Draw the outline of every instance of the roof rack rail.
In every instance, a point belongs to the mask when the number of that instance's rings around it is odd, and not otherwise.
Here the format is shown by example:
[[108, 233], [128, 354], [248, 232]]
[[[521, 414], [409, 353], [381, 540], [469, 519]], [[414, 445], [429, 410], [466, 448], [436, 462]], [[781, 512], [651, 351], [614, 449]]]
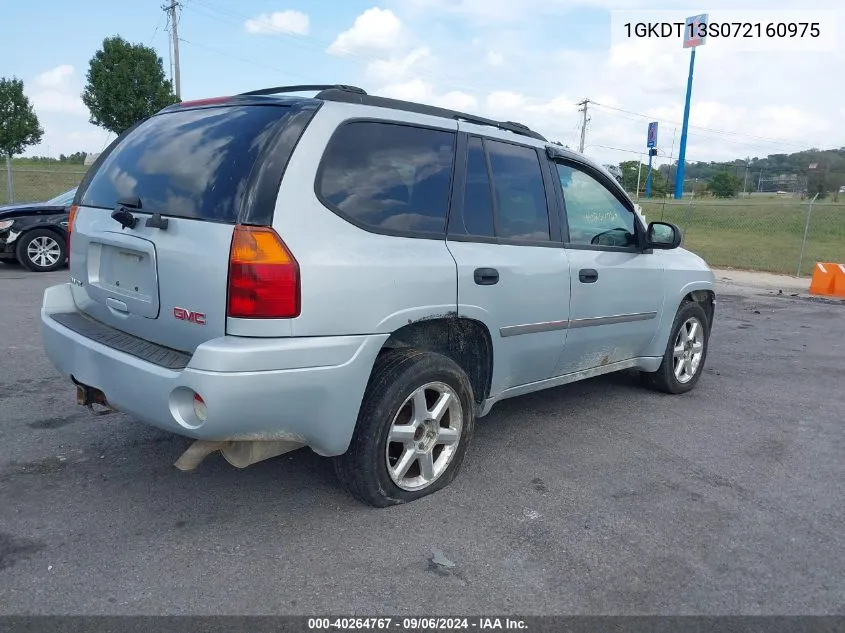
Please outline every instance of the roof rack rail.
[[303, 85], [281, 86], [261, 89], [240, 93], [240, 96], [246, 96], [269, 95], [294, 92], [315, 91], [339, 90], [361, 95], [368, 95], [363, 89], [354, 86], [334, 84], [336, 85]]
[[544, 142], [548, 142], [546, 138], [523, 124], [511, 121], [498, 121], [440, 107], [372, 95], [368, 95], [365, 91], [350, 86], [328, 86], [313, 97], [320, 100], [360, 104], [393, 109], [464, 121], [476, 124], [494, 127]]

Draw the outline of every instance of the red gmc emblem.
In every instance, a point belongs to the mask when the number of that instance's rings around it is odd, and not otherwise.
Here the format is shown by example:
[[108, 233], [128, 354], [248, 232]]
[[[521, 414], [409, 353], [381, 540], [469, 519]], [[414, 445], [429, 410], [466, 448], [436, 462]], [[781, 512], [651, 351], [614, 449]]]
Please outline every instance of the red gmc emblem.
[[176, 319], [186, 321], [200, 325], [206, 325], [206, 314], [192, 311], [178, 307], [174, 307], [173, 311], [173, 315]]

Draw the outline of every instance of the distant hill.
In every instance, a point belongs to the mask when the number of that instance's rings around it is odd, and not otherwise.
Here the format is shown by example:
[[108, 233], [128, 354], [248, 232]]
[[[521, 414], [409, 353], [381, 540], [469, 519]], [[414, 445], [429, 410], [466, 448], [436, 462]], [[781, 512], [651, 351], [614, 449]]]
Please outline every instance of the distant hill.
[[[741, 181], [745, 180], [747, 164], [748, 168], [747, 191], [807, 191], [811, 194], [818, 193], [832, 193], [845, 185], [845, 147], [833, 150], [824, 150], [812, 149], [790, 154], [773, 154], [763, 158], [738, 159], [727, 162], [687, 162], [685, 170], [685, 179], [708, 181], [718, 173], [727, 171]], [[677, 164], [671, 166], [663, 165], [658, 169], [673, 180]]]

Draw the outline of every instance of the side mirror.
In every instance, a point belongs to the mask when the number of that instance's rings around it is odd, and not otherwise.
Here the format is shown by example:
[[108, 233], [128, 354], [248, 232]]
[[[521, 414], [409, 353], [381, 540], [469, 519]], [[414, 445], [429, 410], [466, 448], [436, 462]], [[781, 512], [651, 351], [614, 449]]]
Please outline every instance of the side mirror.
[[654, 249], [663, 249], [667, 250], [674, 249], [680, 246], [682, 239], [682, 234], [680, 228], [673, 224], [664, 222], [652, 222], [648, 225], [647, 234], [647, 247]]

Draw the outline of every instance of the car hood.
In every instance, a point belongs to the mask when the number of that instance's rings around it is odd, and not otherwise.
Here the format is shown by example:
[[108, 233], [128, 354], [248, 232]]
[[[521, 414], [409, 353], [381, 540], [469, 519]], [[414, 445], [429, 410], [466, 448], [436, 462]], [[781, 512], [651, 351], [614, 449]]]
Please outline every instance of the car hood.
[[5, 219], [11, 219], [17, 217], [33, 215], [48, 215], [66, 212], [68, 207], [60, 205], [49, 205], [42, 203], [24, 203], [10, 205], [0, 206], [0, 220]]

